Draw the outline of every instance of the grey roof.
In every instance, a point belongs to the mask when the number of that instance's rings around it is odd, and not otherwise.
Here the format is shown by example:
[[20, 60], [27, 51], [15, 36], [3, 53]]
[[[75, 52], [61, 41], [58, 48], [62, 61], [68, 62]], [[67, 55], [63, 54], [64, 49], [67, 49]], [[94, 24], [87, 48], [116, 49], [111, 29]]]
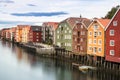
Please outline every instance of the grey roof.
[[34, 31], [41, 31], [41, 28], [43, 27], [39, 26], [31, 26], [31, 30]]

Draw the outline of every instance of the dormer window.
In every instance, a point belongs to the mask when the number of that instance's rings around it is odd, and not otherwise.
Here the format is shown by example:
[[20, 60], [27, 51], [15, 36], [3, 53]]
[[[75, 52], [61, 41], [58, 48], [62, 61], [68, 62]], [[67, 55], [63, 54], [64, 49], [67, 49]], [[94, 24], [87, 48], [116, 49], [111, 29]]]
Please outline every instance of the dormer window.
[[117, 21], [113, 21], [113, 26], [117, 26]]

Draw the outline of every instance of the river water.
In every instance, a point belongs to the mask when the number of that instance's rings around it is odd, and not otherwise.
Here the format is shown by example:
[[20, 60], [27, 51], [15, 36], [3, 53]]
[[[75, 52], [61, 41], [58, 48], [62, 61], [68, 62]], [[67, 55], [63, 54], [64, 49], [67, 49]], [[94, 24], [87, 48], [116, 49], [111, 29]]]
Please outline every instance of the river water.
[[76, 69], [72, 68], [70, 63], [63, 61], [56, 60], [45, 58], [41, 58], [43, 57], [38, 56], [34, 53], [29, 52], [22, 48], [18, 46], [12, 44], [8, 42], [2, 41], [0, 39], [0, 80], [120, 80], [120, 76], [118, 72], [107, 71], [103, 70], [92, 71], [86, 72], [82, 72]]

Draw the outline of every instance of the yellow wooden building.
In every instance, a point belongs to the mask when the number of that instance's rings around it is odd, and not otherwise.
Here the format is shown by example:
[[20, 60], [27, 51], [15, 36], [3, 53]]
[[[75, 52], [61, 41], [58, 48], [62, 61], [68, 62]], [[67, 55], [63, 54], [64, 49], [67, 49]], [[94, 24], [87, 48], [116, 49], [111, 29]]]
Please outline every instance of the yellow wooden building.
[[87, 40], [88, 38], [87, 45], [87, 54], [94, 56], [97, 56], [104, 57], [105, 46], [104, 48], [105, 44], [105, 28], [108, 24], [110, 20], [108, 19], [99, 19], [95, 18], [97, 19], [93, 19], [92, 23], [89, 25], [88, 29]]

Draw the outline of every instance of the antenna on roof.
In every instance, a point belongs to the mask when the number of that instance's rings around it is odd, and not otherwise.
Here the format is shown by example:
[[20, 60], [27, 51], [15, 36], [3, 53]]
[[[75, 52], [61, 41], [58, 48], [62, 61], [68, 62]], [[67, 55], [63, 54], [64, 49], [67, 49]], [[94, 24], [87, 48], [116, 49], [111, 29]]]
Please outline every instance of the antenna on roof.
[[82, 18], [81, 14], [80, 13], [80, 18]]

